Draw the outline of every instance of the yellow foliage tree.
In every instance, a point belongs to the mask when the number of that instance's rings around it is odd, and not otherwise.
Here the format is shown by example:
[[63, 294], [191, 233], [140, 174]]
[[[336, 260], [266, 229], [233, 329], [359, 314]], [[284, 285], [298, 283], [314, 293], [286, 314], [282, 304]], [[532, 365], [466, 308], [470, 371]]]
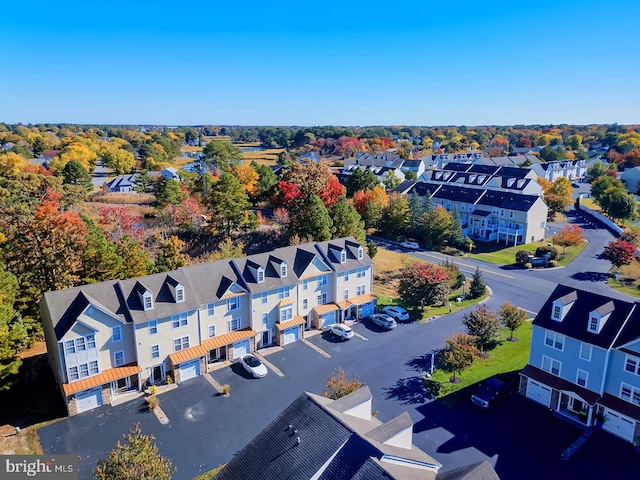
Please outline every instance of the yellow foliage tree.
[[0, 155], [0, 173], [7, 175], [14, 175], [26, 169], [28, 162], [20, 155], [14, 152], [9, 152], [3, 155]]
[[84, 143], [78, 143], [80, 142], [67, 145], [58, 156], [53, 158], [50, 163], [50, 168], [57, 173], [61, 173], [67, 163], [71, 160], [75, 160], [81, 164], [87, 171], [91, 172], [94, 170], [98, 156], [97, 154]]
[[257, 191], [258, 185], [259, 175], [250, 163], [244, 162], [233, 167], [234, 173], [239, 182], [240, 182], [245, 193], [249, 195], [254, 195]]

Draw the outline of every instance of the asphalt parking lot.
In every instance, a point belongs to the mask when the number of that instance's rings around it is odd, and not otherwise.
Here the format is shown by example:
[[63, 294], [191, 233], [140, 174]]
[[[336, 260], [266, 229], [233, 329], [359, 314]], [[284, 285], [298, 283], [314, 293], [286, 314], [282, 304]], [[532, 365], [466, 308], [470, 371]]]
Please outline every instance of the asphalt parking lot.
[[228, 461], [304, 390], [320, 393], [328, 376], [340, 365], [351, 375], [356, 375], [370, 387], [379, 419], [386, 421], [407, 410], [414, 421], [414, 444], [444, 464], [442, 472], [483, 459], [491, 460], [502, 479], [607, 478], [623, 478], [635, 476], [640, 468], [640, 455], [631, 446], [599, 431], [567, 462], [558, 461], [560, 454], [582, 433], [579, 429], [552, 416], [547, 409], [515, 394], [490, 412], [479, 411], [466, 402], [451, 410], [438, 401], [431, 401], [423, 388], [420, 372], [427, 367], [426, 352], [438, 347], [451, 332], [459, 330], [459, 319], [452, 315], [427, 324], [399, 323], [397, 329], [387, 332], [365, 322], [353, 325], [357, 336], [345, 342], [320, 334], [309, 337], [309, 342], [331, 355], [329, 359], [301, 341], [269, 354], [266, 359], [285, 374], [280, 376], [271, 371], [265, 378], [253, 379], [237, 364], [211, 373], [216, 382], [230, 385], [230, 398], [218, 396], [213, 386], [202, 377], [184, 382], [176, 389], [160, 395], [161, 407], [170, 419], [169, 425], [162, 426], [140, 399], [115, 407], [107, 406], [60, 421], [38, 430], [45, 453], [80, 453], [80, 478], [90, 478], [98, 458], [105, 458], [106, 454], [135, 422], [140, 422], [143, 432], [155, 435], [160, 453], [169, 457], [179, 469], [175, 478], [188, 479]]

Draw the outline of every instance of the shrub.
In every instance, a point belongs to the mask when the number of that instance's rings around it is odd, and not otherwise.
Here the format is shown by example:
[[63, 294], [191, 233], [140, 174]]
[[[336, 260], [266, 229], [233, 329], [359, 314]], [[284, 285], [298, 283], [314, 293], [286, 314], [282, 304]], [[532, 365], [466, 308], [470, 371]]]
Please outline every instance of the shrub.
[[167, 374], [165, 379], [166, 383], [167, 384], [169, 385], [173, 383], [173, 379], [171, 375]]
[[548, 268], [557, 267], [557, 261], [555, 260], [550, 260], [547, 266]]
[[515, 260], [517, 264], [522, 265], [527, 263], [529, 259], [529, 256], [534, 254], [531, 251], [527, 250], [521, 250], [517, 251], [515, 256]]
[[228, 384], [224, 384], [223, 386], [222, 384], [222, 395], [229, 395], [230, 391], [230, 386]]
[[524, 264], [524, 268], [527, 269], [532, 269], [532, 267], [533, 267], [531, 263], [527, 262], [528, 263]]
[[150, 410], [153, 410], [159, 406], [160, 402], [157, 396], [156, 395], [152, 395], [148, 397], [147, 396], [146, 401]]
[[149, 391], [151, 395], [155, 395], [157, 392], [157, 387], [156, 385], [152, 385], [149, 387]]
[[558, 249], [552, 246], [541, 246], [536, 249], [535, 256], [538, 257], [542, 257], [549, 252], [550, 256], [550, 260], [557, 260], [559, 256], [559, 252]]

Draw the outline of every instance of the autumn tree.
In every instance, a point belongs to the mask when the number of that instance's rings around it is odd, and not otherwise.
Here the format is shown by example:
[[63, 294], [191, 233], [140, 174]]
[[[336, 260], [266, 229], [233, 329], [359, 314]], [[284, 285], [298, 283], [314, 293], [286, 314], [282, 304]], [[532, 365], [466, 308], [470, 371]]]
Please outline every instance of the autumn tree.
[[344, 196], [340, 196], [335, 204], [331, 208], [329, 212], [333, 225], [333, 238], [341, 238], [351, 236], [355, 237], [361, 244], [365, 242], [365, 236], [364, 223], [352, 204], [348, 203]]
[[164, 480], [171, 480], [172, 476], [177, 470], [169, 459], [159, 455], [154, 435], [144, 435], [138, 423], [126, 434], [124, 436], [124, 443], [118, 441], [116, 448], [110, 451], [106, 460], [98, 460], [94, 475], [97, 480], [141, 480], [145, 479]]
[[52, 159], [49, 164], [50, 168], [55, 172], [61, 173], [68, 162], [74, 160], [81, 164], [87, 171], [91, 172], [94, 170], [98, 156], [94, 150], [88, 145], [79, 141], [76, 141], [64, 147], [60, 154]]
[[552, 238], [553, 243], [562, 247], [562, 254], [564, 254], [567, 246], [576, 246], [582, 244], [585, 240], [582, 228], [575, 224], [567, 224], [563, 229], [556, 233]]
[[490, 310], [482, 304], [464, 314], [463, 319], [463, 323], [467, 329], [467, 332], [474, 337], [479, 348], [483, 351], [485, 347], [494, 345], [499, 341], [499, 337], [501, 326], [501, 321], [498, 315], [494, 312]]
[[163, 206], [171, 204], [174, 205], [178, 204], [188, 196], [188, 192], [183, 188], [180, 182], [172, 178], [167, 179], [161, 179], [156, 183], [155, 194], [158, 205]]
[[127, 235], [133, 238], [140, 239], [142, 235], [142, 231], [138, 226], [141, 220], [139, 216], [130, 213], [129, 209], [121, 205], [113, 206], [102, 207], [99, 211], [100, 218], [99, 223], [110, 239], [116, 242], [121, 242], [123, 238]]
[[259, 174], [250, 163], [243, 162], [233, 167], [233, 172], [242, 186], [244, 192], [250, 197], [256, 195], [258, 191], [258, 186]]
[[449, 239], [451, 235], [453, 225], [453, 221], [450, 213], [443, 207], [439, 205], [432, 209], [425, 211], [419, 221], [417, 231], [417, 235], [428, 248], [435, 249], [441, 248], [445, 245], [445, 241]]
[[458, 383], [457, 375], [470, 366], [475, 358], [479, 357], [480, 353], [476, 345], [474, 337], [463, 333], [454, 333], [445, 341], [445, 347], [439, 358], [439, 366], [445, 370], [452, 372], [453, 376], [451, 380], [452, 383]]
[[229, 236], [232, 230], [240, 228], [243, 222], [243, 212], [250, 208], [250, 203], [246, 194], [237, 178], [232, 173], [226, 172], [222, 172], [218, 180], [214, 185], [210, 194], [207, 200], [208, 205], [212, 214], [211, 223], [224, 233], [225, 236]]
[[119, 147], [119, 145], [111, 143], [107, 143], [101, 147], [100, 153], [104, 167], [112, 168], [118, 176], [119, 175], [133, 171], [135, 167], [135, 157], [133, 153]]
[[310, 158], [306, 157], [299, 161], [293, 163], [284, 179], [288, 182], [294, 183], [300, 190], [302, 199], [309, 200], [311, 195], [318, 195], [324, 189], [332, 175], [325, 160], [318, 162]]
[[143, 249], [138, 241], [127, 234], [116, 246], [117, 255], [123, 259], [123, 271], [122, 278], [131, 278], [148, 275], [155, 271], [155, 266], [150, 257], [149, 253]]
[[406, 196], [397, 194], [392, 194], [389, 198], [389, 202], [387, 206], [383, 208], [382, 213], [378, 222], [378, 228], [380, 232], [386, 236], [392, 236], [396, 238], [404, 235], [410, 224], [411, 214]]
[[479, 298], [486, 293], [486, 283], [483, 278], [482, 274], [478, 266], [477, 267], [470, 284], [469, 293], [470, 298]]
[[22, 156], [14, 152], [8, 152], [0, 155], [0, 173], [7, 175], [15, 175], [22, 171], [27, 167], [28, 163], [26, 159]]
[[385, 176], [382, 182], [384, 186], [387, 191], [391, 190], [398, 186], [401, 182], [400, 178], [395, 174], [393, 170], [389, 170]]
[[175, 270], [189, 263], [189, 257], [184, 253], [185, 243], [176, 236], [172, 235], [165, 241], [160, 244], [158, 255], [156, 261], [156, 271], [161, 272]]
[[322, 390], [322, 394], [329, 399], [336, 400], [356, 391], [366, 385], [359, 380], [358, 376], [354, 376], [353, 378], [349, 378], [347, 372], [342, 367], [338, 367], [330, 377], [328, 377], [325, 386], [326, 388]]
[[634, 260], [636, 255], [636, 247], [634, 244], [624, 240], [618, 239], [608, 243], [603, 252], [603, 257], [608, 260], [618, 269], [622, 266], [631, 264]]
[[348, 176], [344, 181], [348, 197], [352, 197], [357, 191], [361, 191], [372, 190], [374, 187], [379, 186], [380, 182], [373, 171], [366, 169], [356, 168], [351, 175]]
[[28, 335], [19, 312], [13, 308], [19, 291], [18, 279], [12, 274], [6, 270], [0, 262], [0, 391], [7, 390], [17, 382], [17, 374], [22, 363], [19, 354], [28, 347]]
[[513, 336], [514, 331], [520, 327], [526, 320], [527, 316], [525, 310], [517, 307], [506, 300], [502, 305], [499, 313], [503, 326], [507, 327], [510, 331], [509, 341], [517, 341]]
[[567, 207], [572, 203], [572, 193], [573, 189], [570, 180], [565, 177], [558, 177], [546, 191], [544, 195], [544, 199], [549, 209], [549, 213], [551, 214], [564, 212]]
[[450, 291], [449, 283], [450, 279], [448, 273], [443, 267], [428, 263], [418, 262], [402, 269], [398, 290], [399, 295], [409, 304], [422, 308], [437, 304], [443, 304]]
[[217, 249], [206, 257], [206, 261], [210, 262], [223, 259], [232, 258], [239, 258], [244, 256], [244, 242], [234, 242], [231, 238], [227, 238], [219, 244]]
[[338, 201], [340, 197], [345, 195], [345, 189], [343, 185], [341, 185], [338, 179], [335, 175], [331, 175], [323, 189], [318, 193], [318, 195], [324, 204], [327, 209], [331, 209]]

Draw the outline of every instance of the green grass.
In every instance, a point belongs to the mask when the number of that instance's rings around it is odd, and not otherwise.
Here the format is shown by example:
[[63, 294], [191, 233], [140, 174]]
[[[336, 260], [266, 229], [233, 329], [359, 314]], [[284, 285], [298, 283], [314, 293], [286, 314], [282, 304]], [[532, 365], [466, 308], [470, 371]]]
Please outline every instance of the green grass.
[[[511, 265], [515, 263], [515, 255], [518, 250], [529, 250], [535, 253], [536, 248], [551, 243], [551, 238], [543, 241], [520, 245], [499, 249], [495, 249], [498, 244], [493, 243], [489, 244], [482, 244], [472, 253], [468, 257], [499, 265]], [[586, 247], [587, 243], [583, 242], [581, 245], [573, 247], [566, 247], [564, 255], [561, 254], [558, 260], [558, 266], [565, 266], [575, 259]], [[556, 247], [561, 253], [563, 247]]]
[[203, 473], [192, 479], [193, 480], [209, 480], [213, 479], [216, 475], [218, 473], [223, 469], [225, 465], [221, 465], [213, 469]]
[[607, 280], [607, 283], [610, 287], [623, 293], [635, 297], [640, 297], [640, 262], [636, 260], [629, 265], [622, 266], [620, 269], [620, 276], [618, 281], [615, 280], [615, 274], [616, 268], [614, 267], [608, 272], [609, 276]]
[[506, 341], [510, 334], [509, 329], [503, 329], [501, 333], [502, 342], [489, 352], [486, 359], [476, 359], [472, 366], [458, 374], [459, 383], [452, 383], [448, 380], [452, 377], [452, 373], [441, 370], [436, 370], [430, 380], [441, 384], [438, 398], [444, 405], [450, 408], [455, 408], [463, 402], [468, 401], [470, 387], [478, 382], [497, 374], [520, 370], [527, 364], [531, 339], [532, 323], [527, 322], [514, 332], [514, 337], [519, 340], [515, 342]]

